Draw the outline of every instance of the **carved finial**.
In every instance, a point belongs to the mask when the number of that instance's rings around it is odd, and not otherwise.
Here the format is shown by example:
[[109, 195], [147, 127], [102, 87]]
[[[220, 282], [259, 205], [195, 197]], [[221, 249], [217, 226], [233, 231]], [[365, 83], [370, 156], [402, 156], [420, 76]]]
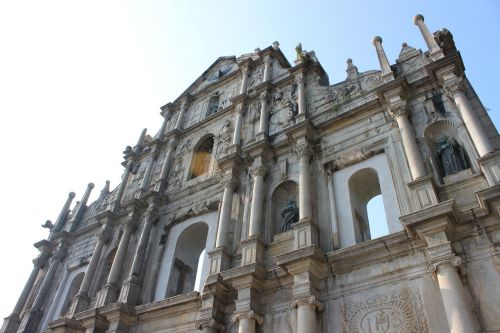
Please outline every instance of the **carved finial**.
[[258, 46], [257, 48], [255, 48], [254, 52], [257, 53], [261, 52], [261, 50]]
[[374, 36], [372, 40], [372, 44], [375, 46], [377, 42], [380, 43], [382, 43], [383, 40], [382, 39], [380, 36]]
[[278, 41], [275, 41], [272, 45], [273, 49], [277, 50], [281, 49], [279, 47], [280, 45]]
[[424, 15], [418, 14], [414, 16], [413, 23], [416, 25], [418, 25], [418, 21], [420, 21], [424, 22], [424, 17], [422, 16]]
[[42, 226], [42, 228], [46, 228], [50, 230], [52, 230], [54, 226], [52, 222], [50, 220], [46, 220], [46, 222], [40, 226]]
[[351, 58], [348, 58], [347, 61], [347, 68], [346, 72], [347, 72], [348, 79], [352, 79], [358, 76], [358, 71], [357, 67], [353, 65], [353, 62]]
[[408, 46], [409, 45], [405, 42], [402, 43], [402, 48], [404, 48]]

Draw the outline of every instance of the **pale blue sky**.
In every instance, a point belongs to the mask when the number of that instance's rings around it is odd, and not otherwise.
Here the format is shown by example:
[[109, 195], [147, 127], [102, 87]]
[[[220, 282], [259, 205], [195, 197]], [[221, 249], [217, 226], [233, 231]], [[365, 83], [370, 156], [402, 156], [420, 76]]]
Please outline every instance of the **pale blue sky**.
[[265, 48], [277, 40], [286, 56], [293, 62], [295, 45], [301, 41], [305, 50], [314, 50], [333, 83], [345, 80], [346, 59], [351, 57], [360, 71], [378, 69], [378, 62], [371, 41], [373, 36], [380, 35], [389, 60], [393, 63], [403, 42], [425, 50], [425, 43], [412, 20], [415, 14], [422, 13], [431, 32], [446, 26], [454, 35], [457, 47], [461, 51], [469, 78], [497, 126], [500, 125], [500, 103], [497, 87], [500, 26], [500, 1], [251, 1], [119, 1], [18, 0], [0, 2], [0, 113], [0, 139], [3, 144], [3, 157], [0, 169], [3, 178], [0, 198], [4, 229], [0, 235], [0, 265], [11, 274], [0, 274], [0, 316], [8, 316], [32, 267], [31, 261], [37, 254], [31, 244], [47, 236], [47, 231], [39, 226], [47, 219], [55, 220], [69, 191], [75, 191], [79, 199], [90, 180], [96, 183], [95, 198], [107, 178], [116, 187], [122, 173], [122, 148], [134, 143], [143, 127], [155, 133], [161, 124], [159, 107], [173, 100], [220, 56], [252, 52], [256, 47]]

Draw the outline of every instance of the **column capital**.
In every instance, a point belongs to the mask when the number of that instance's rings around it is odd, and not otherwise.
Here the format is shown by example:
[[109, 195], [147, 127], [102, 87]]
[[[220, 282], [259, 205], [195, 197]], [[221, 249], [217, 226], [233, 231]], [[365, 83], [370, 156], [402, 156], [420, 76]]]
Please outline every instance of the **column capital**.
[[221, 180], [221, 184], [222, 184], [224, 188], [228, 188], [235, 189], [238, 184], [238, 182], [232, 175], [228, 177], [223, 177]]
[[455, 255], [450, 255], [450, 256], [440, 259], [441, 260], [436, 260], [430, 263], [426, 266], [426, 270], [429, 272], [436, 272], [438, 268], [438, 267], [447, 264], [453, 265], [451, 266], [455, 267], [459, 267], [462, 263], [462, 259], [459, 257]]
[[252, 310], [251, 310], [243, 312], [237, 313], [236, 313], [231, 316], [231, 322], [235, 323], [240, 321], [240, 319], [252, 319], [256, 321], [259, 325], [262, 325], [264, 321], [263, 317], [257, 314]]
[[195, 328], [201, 330], [206, 327], [213, 328], [217, 330], [218, 331], [223, 331], [225, 327], [214, 319], [212, 318], [208, 319], [206, 319], [198, 320], [195, 324]]
[[295, 79], [296, 83], [300, 84], [304, 82], [305, 77], [305, 73], [301, 72], [300, 72], [296, 74], [295, 75]]
[[295, 154], [299, 157], [304, 157], [304, 156], [308, 157], [312, 155], [313, 154], [313, 150], [312, 149], [311, 144], [307, 143], [303, 143], [299, 145], [298, 145], [293, 149]]
[[252, 177], [261, 176], [265, 176], [267, 172], [267, 168], [265, 165], [261, 164], [262, 165], [257, 165], [250, 167], [249, 172], [252, 176]]
[[311, 305], [315, 307], [317, 311], [321, 311], [320, 312], [324, 310], [324, 304], [317, 299], [316, 297], [311, 295], [311, 296], [304, 297], [293, 300], [290, 304], [291, 309], [296, 308], [302, 305]]
[[267, 90], [265, 90], [261, 92], [259, 96], [259, 100], [262, 101], [260, 102], [267, 101], [269, 94]]
[[53, 259], [56, 260], [61, 260], [66, 256], [68, 248], [63, 244], [59, 244], [55, 251], [53, 255]]
[[406, 101], [402, 100], [400, 102], [394, 103], [389, 104], [387, 107], [388, 112], [390, 113], [393, 118], [397, 120], [399, 117], [404, 116], [408, 116], [408, 112], [407, 105]]
[[101, 230], [98, 237], [98, 241], [100, 241], [103, 243], [105, 243], [112, 239], [112, 228], [110, 224], [106, 224], [101, 227]]
[[449, 97], [453, 99], [454, 95], [457, 93], [465, 93], [466, 89], [465, 81], [462, 78], [458, 77], [454, 77], [456, 78], [446, 81], [443, 85], [445, 92]]

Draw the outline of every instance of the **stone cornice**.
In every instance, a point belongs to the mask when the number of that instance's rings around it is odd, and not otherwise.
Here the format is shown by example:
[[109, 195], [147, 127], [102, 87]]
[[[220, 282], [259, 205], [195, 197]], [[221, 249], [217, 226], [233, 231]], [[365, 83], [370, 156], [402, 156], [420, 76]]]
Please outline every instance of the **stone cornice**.
[[168, 313], [169, 314], [177, 313], [186, 311], [188, 309], [198, 309], [202, 306], [199, 292], [194, 291], [190, 293], [179, 295], [171, 297], [158, 301], [142, 305], [136, 306], [135, 309], [135, 313], [140, 317], [144, 316], [150, 318], [150, 317], [154, 318], [158, 317], [163, 316]]

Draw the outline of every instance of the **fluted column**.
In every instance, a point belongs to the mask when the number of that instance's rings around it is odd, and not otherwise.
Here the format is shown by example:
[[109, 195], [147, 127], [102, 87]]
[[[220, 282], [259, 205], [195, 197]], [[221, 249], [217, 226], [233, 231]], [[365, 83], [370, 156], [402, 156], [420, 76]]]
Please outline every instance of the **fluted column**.
[[67, 217], [70, 210], [69, 208], [75, 196], [75, 192], [70, 192], [66, 201], [62, 208], [54, 226], [53, 230], [52, 228], [52, 233], [54, 233], [60, 230], [65, 222]]
[[247, 91], [248, 83], [248, 79], [249, 71], [248, 67], [244, 67], [241, 69], [242, 75], [242, 80], [240, 88], [240, 95], [243, 94], [245, 94]]
[[477, 321], [471, 310], [469, 305], [465, 298], [465, 290], [462, 284], [460, 277], [456, 268], [461, 264], [461, 258], [454, 256], [448, 259], [429, 264], [426, 269], [431, 272], [436, 272], [437, 278], [446, 315], [451, 333], [478, 333]]
[[409, 165], [413, 181], [427, 175], [426, 167], [425, 167], [422, 156], [418, 147], [415, 136], [413, 132], [411, 124], [409, 122], [407, 115], [408, 113], [405, 102], [402, 101], [389, 106], [389, 111], [393, 117], [397, 122], [401, 135], [402, 141]]
[[266, 171], [265, 166], [259, 165], [255, 166], [251, 169], [251, 173], [254, 181], [252, 195], [252, 200], [250, 216], [249, 237], [255, 236], [259, 236], [261, 231], [262, 218], [263, 210], [264, 182], [264, 178]]
[[301, 298], [292, 302], [292, 307], [297, 307], [297, 333], [314, 333], [318, 332], [317, 328], [316, 317], [316, 311], [322, 311], [324, 307], [322, 303], [317, 300], [315, 296], [308, 296], [310, 297]]
[[246, 312], [240, 313], [232, 316], [231, 321], [239, 323], [238, 333], [255, 333], [256, 329], [256, 324], [263, 325], [263, 318], [255, 313], [255, 312], [251, 310]]
[[260, 97], [261, 106], [260, 111], [259, 132], [267, 135], [268, 131], [268, 103], [267, 92], [261, 92]]
[[271, 60], [270, 56], [266, 56], [264, 59], [264, 69], [263, 78], [263, 82], [266, 82], [270, 80], [271, 78]]
[[151, 198], [147, 209], [145, 213], [144, 223], [136, 250], [134, 255], [129, 277], [124, 282], [119, 299], [121, 302], [128, 303], [132, 305], [136, 305], [137, 297], [139, 293], [139, 277], [143, 268], [150, 236], [152, 227], [157, 215], [157, 198]]
[[444, 86], [447, 92], [454, 100], [464, 121], [465, 125], [478, 152], [480, 157], [482, 157], [489, 153], [494, 151], [492, 144], [470, 103], [465, 94], [466, 89], [464, 79], [455, 77], [455, 78], [445, 82]]
[[296, 81], [298, 89], [298, 114], [301, 115], [305, 115], [306, 113], [306, 104], [305, 89], [304, 80], [305, 78], [303, 73], [301, 73], [296, 76]]
[[241, 139], [241, 133], [243, 114], [243, 106], [244, 105], [240, 104], [236, 106], [236, 118], [232, 144], [235, 145], [240, 145]]
[[372, 41], [372, 42], [375, 47], [382, 73], [382, 77], [384, 77], [388, 76], [392, 77], [392, 73], [388, 59], [382, 46], [382, 38], [379, 36], [375, 36]]
[[443, 55], [442, 51], [434, 38], [434, 36], [429, 30], [425, 24], [424, 22], [424, 18], [421, 14], [417, 14], [414, 18], [414, 24], [417, 25], [421, 33], [430, 52], [431, 56], [431, 58], [437, 59], [443, 57]]
[[233, 179], [228, 179], [223, 181], [224, 189], [221, 207], [219, 222], [219, 226], [217, 232], [216, 248], [221, 247], [227, 248], [229, 241], [229, 228], [230, 224], [232, 207], [233, 195], [235, 183]]
[[311, 194], [311, 176], [310, 159], [312, 151], [310, 147], [306, 144], [302, 146], [297, 148], [297, 153], [299, 157], [299, 216], [300, 220], [308, 219], [312, 219]]

